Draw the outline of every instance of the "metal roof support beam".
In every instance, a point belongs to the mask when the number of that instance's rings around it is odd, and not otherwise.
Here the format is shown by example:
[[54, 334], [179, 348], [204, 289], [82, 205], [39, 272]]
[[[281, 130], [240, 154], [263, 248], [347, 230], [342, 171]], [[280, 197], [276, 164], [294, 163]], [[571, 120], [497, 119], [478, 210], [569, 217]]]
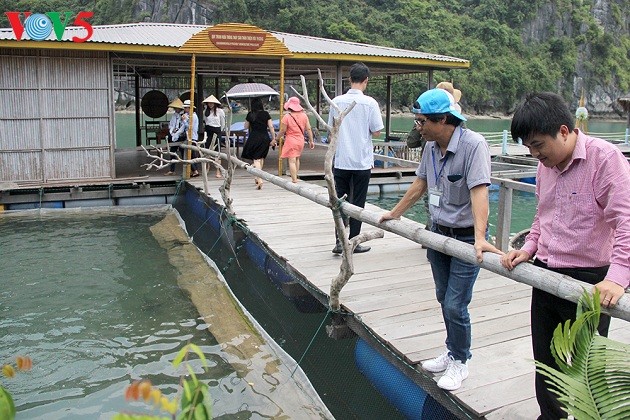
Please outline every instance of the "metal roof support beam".
[[341, 64], [338, 63], [336, 67], [335, 88], [335, 94], [331, 97], [333, 98], [343, 93], [342, 91], [343, 87], [343, 77], [342, 73]]
[[[187, 143], [190, 147], [192, 144], [192, 140], [193, 120], [195, 92], [195, 78], [196, 60], [196, 56], [193, 52], [191, 62], [191, 72], [190, 81], [191, 85], [190, 90], [190, 98], [189, 119], [189, 126], [187, 132], [188, 139]], [[184, 164], [184, 179], [190, 179], [190, 171], [191, 167], [190, 164]], [[186, 154], [186, 159], [191, 160], [192, 149], [187, 147]]]
[[142, 145], [141, 133], [140, 114], [140, 76], [138, 72], [134, 71], [134, 78], [135, 110], [136, 135], [136, 146], [138, 147]]
[[[204, 130], [203, 119], [203, 103], [201, 102], [205, 97], [203, 87], [204, 79], [203, 74], [197, 73], [197, 82], [196, 80], [197, 88], [197, 101], [200, 106], [196, 107], [196, 112], [199, 119], [199, 125], [198, 130], [200, 130], [198, 139], [203, 141], [204, 133], [203, 135]], [[205, 147], [208, 148], [210, 144], [206, 144]], [[210, 139], [207, 140], [210, 141]]]
[[385, 130], [385, 141], [389, 141], [390, 134], [391, 112], [392, 90], [392, 79], [391, 75], [386, 75], [386, 107]]
[[[282, 121], [284, 100], [285, 90], [285, 84], [284, 80], [285, 74], [285, 57], [281, 55], [280, 62], [280, 78], [279, 85], [280, 89], [279, 106], [279, 128], [281, 128]], [[278, 176], [283, 176], [283, 160], [281, 157], [281, 153], [284, 141], [278, 145]]]

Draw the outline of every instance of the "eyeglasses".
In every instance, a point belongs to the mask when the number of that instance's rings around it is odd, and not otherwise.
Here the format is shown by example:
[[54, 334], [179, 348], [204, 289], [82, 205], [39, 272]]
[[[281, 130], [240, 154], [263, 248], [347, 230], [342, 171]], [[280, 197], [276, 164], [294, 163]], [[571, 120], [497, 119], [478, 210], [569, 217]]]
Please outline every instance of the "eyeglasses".
[[414, 124], [416, 127], [420, 126], [424, 126], [428, 120], [429, 119], [426, 118], [422, 119], [414, 119]]

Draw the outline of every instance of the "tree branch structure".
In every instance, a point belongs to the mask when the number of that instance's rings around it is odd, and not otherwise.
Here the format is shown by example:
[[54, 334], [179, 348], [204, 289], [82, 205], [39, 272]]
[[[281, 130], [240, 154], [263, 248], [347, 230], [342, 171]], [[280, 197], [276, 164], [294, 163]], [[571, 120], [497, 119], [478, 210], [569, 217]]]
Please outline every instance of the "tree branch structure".
[[[318, 68], [318, 73], [321, 93], [331, 108], [337, 111], [337, 116], [332, 118], [332, 126], [319, 115], [308, 99], [308, 93], [305, 77], [301, 76], [303, 94], [292, 88], [295, 94], [302, 100], [324, 128], [328, 131], [329, 146], [325, 156], [324, 168], [328, 199], [327, 207], [331, 208], [337, 237], [342, 247], [340, 270], [337, 276], [333, 280], [330, 288], [329, 305], [332, 311], [338, 312], [340, 308], [340, 292], [354, 273], [353, 254], [354, 248], [365, 241], [384, 237], [384, 230], [379, 230], [361, 234], [349, 240], [349, 229], [347, 225], [348, 216], [343, 213], [342, 206], [347, 196], [337, 197], [333, 172], [333, 161], [336, 151], [339, 128], [346, 115], [355, 107], [355, 102], [342, 111], [338, 108], [325, 91], [323, 78]], [[189, 164], [195, 163], [202, 164], [202, 173], [204, 185], [204, 192], [208, 194], [206, 163], [221, 171], [223, 182], [219, 190], [228, 214], [234, 216], [230, 191], [234, 171], [237, 166], [245, 169], [249, 172], [261, 177], [268, 179], [271, 175], [255, 168], [233, 156], [230, 147], [230, 133], [229, 129], [233, 115], [230, 109], [227, 116], [226, 129], [226, 153], [213, 151], [216, 138], [210, 139], [211, 145], [210, 149], [202, 147], [208, 139], [201, 142], [194, 142], [190, 144], [183, 144], [179, 147], [197, 152], [199, 157], [188, 159], [183, 159], [177, 154], [168, 150], [151, 146], [150, 150], [158, 153], [153, 155], [143, 146], [148, 156], [153, 159], [150, 163], [143, 165], [148, 169], [162, 169], [174, 162]], [[278, 178], [274, 183], [281, 184], [286, 190], [293, 191], [300, 187]], [[227, 163], [227, 169], [221, 165], [221, 159], [225, 159]], [[226, 100], [230, 103], [229, 96], [225, 93]]]
[[[183, 142], [179, 147], [186, 150], [187, 149], [196, 152], [198, 157], [187, 159], [183, 158], [177, 153], [171, 152], [169, 147], [163, 148], [152, 146], [148, 149], [142, 146], [148, 157], [152, 158], [152, 161], [142, 166], [149, 170], [153, 169], [158, 170], [162, 169], [175, 162], [185, 164], [201, 164], [204, 189], [204, 194], [209, 195], [208, 182], [208, 175], [207, 164], [211, 165], [222, 174], [223, 182], [219, 188], [219, 191], [225, 206], [227, 213], [231, 216], [236, 215], [232, 206], [233, 200], [230, 194], [235, 165], [232, 160], [231, 142], [230, 139], [231, 135], [230, 130], [232, 119], [232, 113], [230, 108], [226, 120], [226, 140], [225, 144], [226, 152], [225, 154], [214, 151], [215, 146], [219, 140], [215, 135], [210, 139], [206, 138], [202, 141]], [[221, 160], [222, 156], [226, 161], [227, 168], [222, 167]], [[210, 140], [210, 148], [202, 147]], [[230, 103], [227, 93], [225, 93], [226, 100]], [[153, 155], [150, 151], [157, 152]]]
[[303, 95], [291, 87], [294, 93], [306, 104], [308, 109], [315, 115], [317, 119], [328, 132], [329, 146], [325, 156], [324, 170], [329, 200], [329, 206], [332, 211], [337, 237], [342, 246], [342, 259], [339, 273], [332, 282], [329, 295], [329, 306], [332, 311], [338, 312], [340, 308], [340, 292], [354, 273], [353, 252], [356, 246], [371, 239], [382, 238], [385, 233], [381, 230], [360, 234], [349, 240], [349, 228], [344, 221], [345, 217], [341, 209], [341, 204], [347, 196], [337, 197], [333, 172], [333, 160], [336, 152], [339, 128], [346, 115], [351, 112], [356, 104], [355, 102], [342, 111], [337, 106], [328, 95], [324, 86], [324, 81], [319, 68], [318, 73], [321, 92], [331, 109], [335, 108], [337, 116], [332, 118], [332, 127], [317, 113], [309, 100], [305, 77], [301, 76]]

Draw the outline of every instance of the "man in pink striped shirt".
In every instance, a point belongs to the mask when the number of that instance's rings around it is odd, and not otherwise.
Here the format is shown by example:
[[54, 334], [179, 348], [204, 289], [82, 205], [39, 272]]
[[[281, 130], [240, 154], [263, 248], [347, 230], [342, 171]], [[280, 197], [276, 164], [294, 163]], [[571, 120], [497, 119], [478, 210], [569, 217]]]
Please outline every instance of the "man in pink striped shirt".
[[[562, 98], [554, 93], [531, 94], [517, 107], [511, 125], [513, 140], [521, 139], [523, 144], [529, 148], [531, 155], [539, 160], [536, 179], [537, 211], [529, 234], [520, 250], [511, 251], [500, 259], [503, 265], [510, 270], [520, 263], [536, 257], [534, 264], [592, 284], [599, 289], [603, 308], [614, 306], [630, 283], [630, 165], [617, 147], [603, 140], [586, 135], [575, 128], [572, 114]], [[534, 358], [547, 365], [558, 369], [551, 353], [550, 345], [554, 330], [560, 323], [575, 319], [577, 306], [573, 303], [538, 289], [533, 289], [531, 307], [531, 327]], [[536, 393], [541, 412], [539, 419], [557, 419], [567, 417], [555, 395], [548, 390], [542, 375], [536, 373]], [[607, 336], [610, 317], [602, 314], [598, 330], [601, 335]]]

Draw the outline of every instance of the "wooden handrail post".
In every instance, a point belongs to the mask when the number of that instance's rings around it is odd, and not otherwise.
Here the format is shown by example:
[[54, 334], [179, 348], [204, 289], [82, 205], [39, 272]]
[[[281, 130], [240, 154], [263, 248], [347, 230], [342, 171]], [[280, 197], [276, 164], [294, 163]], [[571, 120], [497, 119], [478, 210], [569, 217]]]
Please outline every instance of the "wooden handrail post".
[[502, 155], [506, 155], [508, 154], [507, 147], [507, 143], [508, 135], [507, 130], [503, 130], [502, 135]]
[[513, 199], [513, 189], [505, 184], [503, 181], [499, 185], [499, 198], [496, 231], [496, 247], [505, 252], [508, 250], [508, 246], [511, 227], [512, 201]]

